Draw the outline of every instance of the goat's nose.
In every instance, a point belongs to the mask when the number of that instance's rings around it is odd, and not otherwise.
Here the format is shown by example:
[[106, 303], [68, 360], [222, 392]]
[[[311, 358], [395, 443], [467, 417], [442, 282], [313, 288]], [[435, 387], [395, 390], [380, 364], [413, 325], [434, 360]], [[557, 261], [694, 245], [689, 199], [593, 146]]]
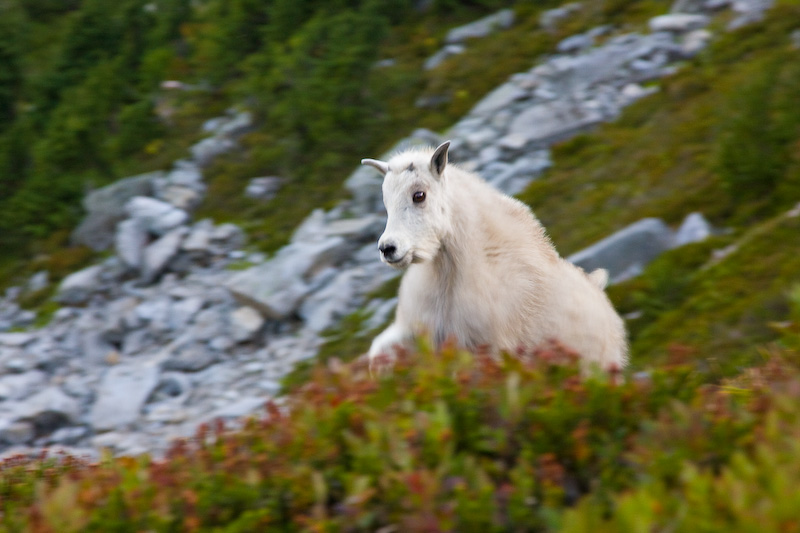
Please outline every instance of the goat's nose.
[[396, 251], [396, 246], [392, 244], [379, 244], [379, 249], [383, 256], [387, 258], [387, 259], [391, 259], [394, 255]]

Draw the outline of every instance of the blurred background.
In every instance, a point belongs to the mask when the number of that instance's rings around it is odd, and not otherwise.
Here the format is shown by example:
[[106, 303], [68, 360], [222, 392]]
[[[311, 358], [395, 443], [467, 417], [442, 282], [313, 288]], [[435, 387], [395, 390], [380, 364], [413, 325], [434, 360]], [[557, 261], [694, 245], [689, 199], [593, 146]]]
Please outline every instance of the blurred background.
[[[252, 391], [255, 399], [281, 390], [275, 382], [305, 359], [358, 356], [391, 314], [398, 280], [380, 269], [373, 243], [383, 226], [377, 177], [356, 170], [360, 158], [384, 156], [401, 141], [433, 144], [453, 139], [451, 160], [471, 168], [533, 207], [561, 253], [588, 268], [614, 266], [609, 294], [629, 324], [634, 372], [673, 360], [689, 361], [712, 382], [758, 362], [769, 343], [791, 344], [800, 308], [800, 9], [797, 1], [606, 0], [579, 3], [485, 0], [0, 0], [0, 290], [6, 291], [1, 325], [6, 334], [1, 355], [8, 374], [42, 370], [41, 380], [74, 375], [67, 362], [88, 353], [96, 371], [84, 379], [91, 394], [80, 397], [80, 415], [26, 430], [18, 440], [29, 444], [64, 426], [84, 428], [75, 442], [87, 443], [97, 428], [86, 429], [108, 368], [168, 346], [174, 359], [158, 368], [192, 373], [245, 354], [209, 410], [242, 400], [236, 393], [226, 399], [223, 389], [247, 391], [244, 366], [297, 353], [296, 338], [303, 338], [302, 357], [290, 357]], [[196, 353], [180, 355], [183, 328], [222, 323], [231, 329], [190, 339]], [[158, 375], [134, 409], [145, 414], [168, 386]], [[271, 286], [230, 287], [222, 278], [242, 270]], [[55, 319], [62, 329], [81, 329], [67, 349], [55, 329], [39, 330]], [[202, 275], [203, 296], [172, 286]], [[122, 196], [99, 218], [95, 199]], [[162, 328], [178, 304], [187, 318]], [[4, 396], [23, 403], [35, 388]], [[168, 293], [171, 301], [156, 305], [151, 298]]]
[[[702, 531], [798, 531], [798, 431], [800, 420], [800, 0], [196, 0], [0, 0], [0, 527], [12, 531]], [[451, 350], [422, 349], [379, 380], [354, 362], [393, 317], [399, 277], [379, 261], [375, 243], [385, 224], [379, 173], [357, 164], [364, 157], [387, 159], [396, 149], [451, 140], [450, 158], [532, 207], [562, 255], [586, 269], [610, 269], [609, 296], [628, 325], [632, 360], [620, 379], [584, 378], [556, 346], [528, 357], [493, 360]], [[93, 467], [68, 458], [41, 459], [43, 447], [101, 461]]]

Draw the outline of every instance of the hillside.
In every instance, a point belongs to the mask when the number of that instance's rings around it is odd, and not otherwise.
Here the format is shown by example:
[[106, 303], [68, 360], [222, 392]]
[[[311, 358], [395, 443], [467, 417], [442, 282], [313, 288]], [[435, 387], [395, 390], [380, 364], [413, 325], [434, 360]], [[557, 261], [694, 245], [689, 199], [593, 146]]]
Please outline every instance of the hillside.
[[[797, 530], [793, 482], [800, 306], [800, 5], [796, 1], [717, 3], [682, 1], [674, 4], [652, 0], [533, 6], [525, 2], [185, 2], [58, 2], [0, 3], [0, 56], [9, 67], [0, 78], [0, 241], [3, 247], [0, 313], [0, 449], [33, 456], [49, 445], [89, 459], [8, 459], [0, 468], [0, 525], [10, 531], [206, 530], [445, 531], [687, 531], [728, 529]], [[564, 257], [615, 257], [609, 296], [628, 322], [632, 365], [620, 377], [579, 379], [570, 355], [557, 346], [503, 361], [420, 345], [389, 377], [371, 378], [357, 359], [394, 311], [397, 278], [377, 260], [374, 242], [384, 225], [378, 177], [354, 163], [404, 145], [452, 140], [452, 158], [531, 206]], [[592, 254], [627, 234], [627, 249]], [[481, 16], [487, 35], [463, 39], [478, 26]]]

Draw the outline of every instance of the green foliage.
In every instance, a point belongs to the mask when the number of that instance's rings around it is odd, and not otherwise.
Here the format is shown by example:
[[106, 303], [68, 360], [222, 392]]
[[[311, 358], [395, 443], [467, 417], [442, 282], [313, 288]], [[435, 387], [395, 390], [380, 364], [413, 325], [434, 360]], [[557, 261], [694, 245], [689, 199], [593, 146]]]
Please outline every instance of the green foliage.
[[800, 135], [800, 115], [796, 103], [800, 97], [800, 69], [793, 63], [784, 64], [777, 62], [767, 62], [754, 77], [732, 95], [730, 105], [724, 109], [717, 151], [718, 171], [728, 190], [737, 201], [751, 201], [769, 197], [785, 174], [794, 148], [792, 144]]
[[24, 9], [27, 15], [34, 20], [48, 20], [54, 17], [77, 9], [80, 5], [80, 0], [27, 0], [20, 2], [20, 6]]
[[157, 120], [152, 92], [174, 64], [175, 52], [171, 49], [182, 21], [191, 14], [188, 0], [164, 0], [148, 3], [143, 0], [126, 0], [122, 3], [105, 0], [93, 0], [81, 3], [36, 1], [6, 3], [0, 18], [0, 59], [4, 65], [0, 77], [0, 183], [4, 193], [0, 198], [0, 243], [13, 255], [27, 252], [33, 241], [73, 225], [80, 214], [79, 200], [88, 185], [102, 185], [119, 176], [120, 169], [143, 168], [129, 162], [147, 152], [153, 140], [165, 134], [164, 125]]
[[[376, 49], [387, 28], [386, 21], [371, 9], [362, 9], [330, 14], [323, 11], [313, 17], [286, 43], [274, 43], [266, 53], [253, 57], [248, 65], [254, 94], [270, 95], [262, 100], [264, 117], [278, 133], [288, 136], [284, 141], [289, 151], [294, 152], [292, 162], [304, 159], [309, 151], [317, 149], [322, 145], [332, 152], [339, 152], [357, 145], [360, 139], [358, 132], [372, 108], [365, 96], [361, 74], [365, 66], [376, 60]], [[348, 131], [349, 135], [340, 135], [341, 131]]]
[[415, 356], [402, 355], [391, 373], [375, 379], [361, 362], [346, 365], [334, 359], [315, 370], [311, 381], [288, 396], [282, 406], [270, 403], [263, 419], [252, 419], [236, 432], [219, 425], [201, 428], [194, 440], [177, 442], [164, 460], [121, 458], [90, 465], [69, 458], [41, 460], [9, 459], [0, 468], [0, 524], [8, 530], [71, 531], [250, 531], [374, 531], [384, 527], [405, 531], [610, 531], [661, 530], [697, 531], [699, 527], [739, 529], [757, 519], [763, 524], [786, 524], [797, 501], [786, 499], [795, 477], [800, 369], [788, 352], [717, 387], [702, 386], [703, 376], [682, 364], [623, 381], [602, 375], [580, 376], [573, 356], [554, 345], [525, 356], [499, 358], [470, 354], [447, 348], [437, 355], [424, 348]]
[[0, 64], [4, 66], [0, 72], [0, 132], [2, 132], [5, 125], [13, 121], [16, 115], [16, 104], [22, 84], [23, 79], [21, 62], [22, 58], [21, 44], [25, 27], [22, 19], [12, 10], [4, 6], [0, 6]]
[[769, 364], [764, 368], [750, 373], [729, 389], [731, 394], [751, 395], [754, 391], [767, 386], [775, 387], [779, 392], [768, 399], [757, 398], [758, 394], [751, 400], [754, 418], [762, 418], [763, 426], [744, 450], [733, 450], [728, 460], [716, 468], [708, 468], [693, 462], [676, 462], [672, 476], [655, 476], [627, 493], [616, 495], [612, 500], [613, 514], [609, 515], [606, 504], [593, 497], [586, 498], [577, 508], [566, 513], [563, 532], [591, 532], [642, 531], [656, 532], [737, 531], [797, 531], [799, 525], [796, 510], [800, 502], [794, 485], [798, 475], [797, 449], [799, 421], [796, 406], [785, 394], [793, 378], [784, 380], [779, 374], [782, 370], [779, 364]]

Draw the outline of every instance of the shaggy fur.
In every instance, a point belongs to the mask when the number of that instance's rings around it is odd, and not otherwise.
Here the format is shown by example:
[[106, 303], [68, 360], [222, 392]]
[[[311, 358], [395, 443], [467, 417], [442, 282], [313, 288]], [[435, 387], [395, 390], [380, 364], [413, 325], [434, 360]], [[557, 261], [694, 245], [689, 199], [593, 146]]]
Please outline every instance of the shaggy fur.
[[620, 368], [626, 364], [627, 352], [624, 324], [602, 290], [607, 281], [607, 273], [601, 270], [588, 274], [560, 257], [537, 219], [526, 205], [498, 191], [474, 174], [447, 163], [448, 141], [435, 150], [419, 149], [402, 152], [385, 162], [368, 159], [361, 161], [384, 173], [383, 194], [388, 216], [387, 226], [379, 241], [382, 260], [394, 268], [407, 269], [401, 283], [396, 318], [393, 324], [373, 340], [369, 354], [370, 358], [383, 354], [391, 355], [398, 346], [408, 347], [415, 336], [429, 334], [437, 345], [451, 338], [467, 349], [487, 348], [494, 352], [533, 348], [549, 340], [557, 340], [576, 351], [586, 362], [594, 362], [607, 369]]

